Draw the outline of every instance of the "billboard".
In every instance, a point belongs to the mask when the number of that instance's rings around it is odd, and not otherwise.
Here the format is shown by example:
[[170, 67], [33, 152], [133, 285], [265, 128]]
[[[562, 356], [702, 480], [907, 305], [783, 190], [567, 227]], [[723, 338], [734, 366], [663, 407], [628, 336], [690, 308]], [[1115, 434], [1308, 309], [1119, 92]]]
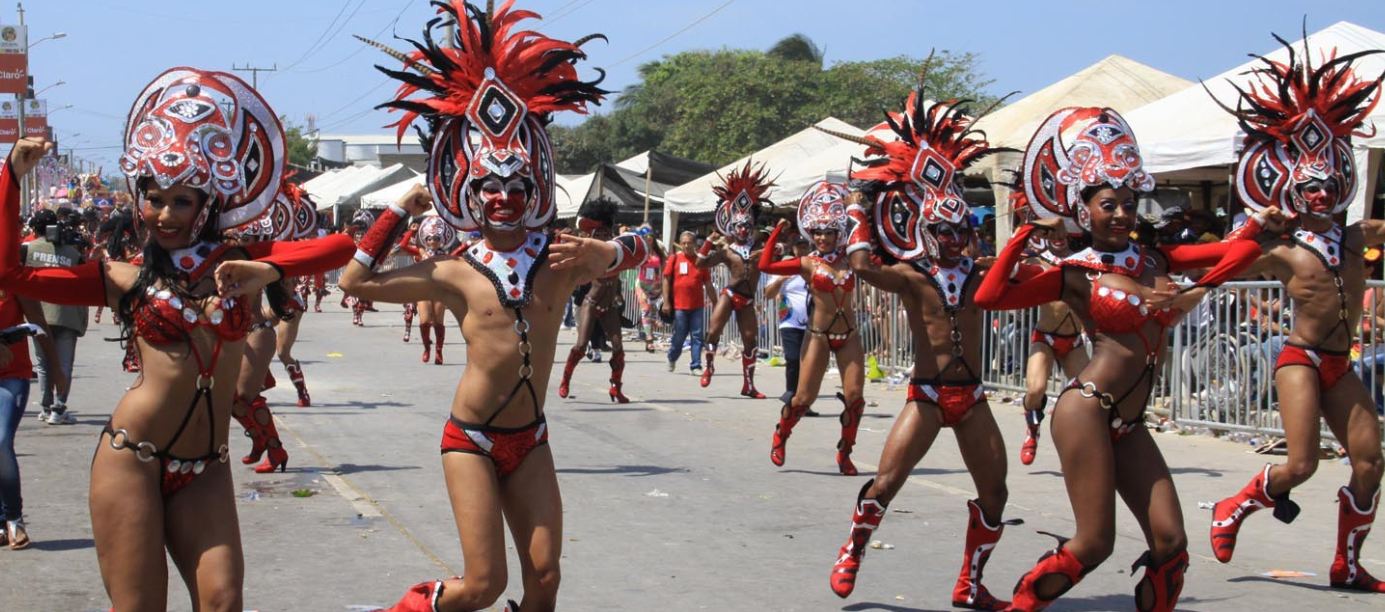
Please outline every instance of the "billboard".
[[18, 134], [19, 130], [18, 116], [19, 110], [19, 101], [7, 98], [0, 100], [0, 144], [11, 144], [17, 142], [19, 138]]
[[24, 100], [24, 137], [31, 137], [46, 138], [48, 125], [47, 116], [48, 112], [46, 100]]
[[14, 94], [23, 95], [27, 89], [27, 57], [28, 45], [26, 28], [22, 26], [0, 24], [0, 94]]

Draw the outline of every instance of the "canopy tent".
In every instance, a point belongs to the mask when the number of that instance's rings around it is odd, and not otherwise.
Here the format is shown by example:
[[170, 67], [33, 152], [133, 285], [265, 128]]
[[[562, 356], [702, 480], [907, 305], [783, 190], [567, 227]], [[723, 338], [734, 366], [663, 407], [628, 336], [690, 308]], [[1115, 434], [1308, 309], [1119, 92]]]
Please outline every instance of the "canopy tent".
[[360, 207], [365, 208], [383, 208], [396, 203], [415, 185], [423, 185], [426, 176], [422, 174], [417, 174], [412, 177], [366, 194], [360, 197]]
[[351, 169], [343, 169], [338, 177], [326, 185], [314, 187], [311, 180], [305, 187], [316, 204], [319, 211], [332, 210], [334, 220], [341, 220], [344, 214], [348, 214], [360, 207], [361, 196], [379, 189], [383, 185], [390, 185], [413, 176], [414, 172], [399, 163], [386, 168], [371, 166], [364, 166], [354, 173], [348, 173]]
[[[1200, 85], [1193, 85], [1125, 115], [1138, 137], [1146, 168], [1161, 180], [1176, 179], [1227, 182], [1230, 166], [1236, 162], [1235, 142], [1239, 129], [1236, 119], [1217, 105], [1211, 96], [1234, 108], [1237, 103], [1236, 84], [1245, 89], [1254, 79], [1245, 73], [1261, 62], [1256, 58], [1204, 81], [1212, 96]], [[1313, 66], [1319, 65], [1334, 52], [1340, 56], [1360, 51], [1385, 48], [1385, 34], [1343, 21], [1309, 35], [1308, 40]], [[1385, 132], [1377, 132], [1373, 137], [1354, 139], [1358, 175], [1365, 177], [1348, 212], [1348, 219], [1361, 219], [1366, 215], [1369, 195], [1375, 191], [1382, 150], [1385, 146]], [[1371, 55], [1356, 60], [1357, 75], [1363, 79], [1376, 78], [1385, 71], [1385, 55]], [[1280, 44], [1263, 55], [1272, 61], [1287, 62], [1289, 51]], [[1385, 127], [1385, 104], [1373, 111], [1368, 121]], [[1293, 42], [1294, 51], [1302, 57], [1304, 41]]]
[[316, 202], [321, 195], [326, 195], [337, 185], [367, 170], [365, 166], [352, 166], [327, 172], [302, 184], [302, 187]]
[[617, 163], [601, 163], [593, 173], [569, 180], [564, 186], [567, 192], [558, 194], [559, 205], [558, 216], [562, 218], [574, 218], [583, 202], [603, 196], [616, 201], [619, 206], [617, 219], [620, 224], [639, 224], [650, 218], [656, 226], [663, 217], [665, 193], [714, 169], [712, 165], [654, 151], [647, 151]]
[[1118, 55], [1111, 55], [1092, 65], [999, 109], [976, 122], [975, 128], [984, 131], [991, 146], [1011, 148], [1017, 150], [995, 153], [981, 160], [968, 169], [967, 176], [982, 176], [989, 181], [1001, 214], [997, 218], [997, 239], [1003, 241], [1010, 233], [1010, 216], [1006, 204], [1011, 189], [1005, 184], [1013, 181], [1011, 174], [1022, 165], [1023, 151], [1042, 121], [1059, 108], [1074, 106], [1098, 106], [1111, 108], [1123, 114], [1191, 86], [1191, 82]]
[[751, 160], [765, 165], [777, 185], [766, 193], [769, 199], [782, 205], [794, 203], [811, 184], [835, 172], [838, 178], [842, 178], [852, 155], [861, 155], [861, 146], [820, 131], [817, 127], [856, 136], [864, 135], [864, 131], [833, 117], [828, 117], [815, 124], [765, 148], [666, 192], [664, 214], [664, 242], [672, 245], [679, 215], [690, 213], [710, 213], [715, 210], [717, 199], [711, 188], [721, 183], [720, 177]]

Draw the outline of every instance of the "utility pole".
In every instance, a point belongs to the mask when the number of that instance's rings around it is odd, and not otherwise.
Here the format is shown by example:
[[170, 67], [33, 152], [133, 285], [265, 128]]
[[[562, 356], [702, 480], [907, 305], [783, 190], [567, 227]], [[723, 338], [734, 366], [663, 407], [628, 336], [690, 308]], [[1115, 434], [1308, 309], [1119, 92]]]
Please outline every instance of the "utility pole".
[[270, 68], [253, 67], [248, 64], [244, 67], [236, 67], [233, 62], [233, 70], [235, 71], [252, 72], [252, 87], [258, 92], [258, 74], [261, 72], [272, 72], [277, 71], [277, 62]]
[[[18, 139], [22, 141], [25, 137], [25, 112], [26, 93], [16, 95], [18, 118]], [[23, 214], [27, 215], [33, 213], [30, 208], [29, 179], [27, 175], [19, 178], [21, 195], [20, 204]], [[17, 3], [17, 13], [19, 26], [22, 32], [24, 29], [24, 10], [21, 3]], [[25, 52], [24, 73], [28, 82], [28, 74], [29, 50], [26, 46]], [[31, 87], [26, 84], [27, 91], [32, 91]], [[26, 45], [28, 44], [26, 32]]]

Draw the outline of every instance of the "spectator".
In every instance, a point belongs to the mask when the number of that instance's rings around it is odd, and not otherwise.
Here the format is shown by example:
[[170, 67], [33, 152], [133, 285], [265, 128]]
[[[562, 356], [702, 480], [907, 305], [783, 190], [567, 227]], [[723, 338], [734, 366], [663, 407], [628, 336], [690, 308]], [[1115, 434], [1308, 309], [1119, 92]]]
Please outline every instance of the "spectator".
[[[37, 351], [33, 369], [36, 373], [41, 400], [38, 418], [51, 425], [76, 423], [76, 419], [68, 410], [68, 387], [56, 393], [55, 378], [70, 380], [74, 361], [77, 339], [86, 333], [89, 313], [86, 306], [64, 306], [42, 303], [42, 311], [50, 326], [51, 340], [56, 348], [56, 360], [49, 360], [46, 351]], [[62, 215], [44, 209], [35, 214], [30, 222], [36, 239], [21, 246], [21, 261], [31, 268], [72, 267], [85, 262], [84, 251], [77, 243], [78, 235], [72, 224], [61, 222]], [[54, 373], [59, 371], [61, 376], [55, 377]]]
[[685, 340], [691, 335], [691, 375], [700, 376], [702, 371], [701, 362], [703, 343], [704, 315], [703, 310], [707, 300], [716, 300], [709, 270], [699, 270], [696, 265], [697, 242], [693, 232], [685, 231], [680, 234], [680, 252], [670, 256], [664, 270], [663, 293], [666, 297], [661, 310], [666, 315], [674, 318], [674, 330], [668, 355], [668, 371], [673, 372], [681, 354]]
[[645, 224], [638, 230], [650, 247], [650, 255], [637, 270], [637, 278], [636, 296], [641, 316], [639, 331], [641, 338], [645, 343], [647, 352], [654, 353], [654, 331], [655, 323], [663, 296], [662, 289], [662, 270], [667, 257], [649, 225]]
[[1211, 213], [1203, 210], [1194, 210], [1187, 213], [1188, 223], [1187, 231], [1195, 243], [1212, 243], [1221, 241], [1220, 235], [1216, 227], [1216, 222]]
[[[22, 338], [12, 344], [0, 344], [0, 544], [6, 544], [15, 551], [30, 546], [30, 539], [24, 526], [19, 467], [14, 448], [14, 438], [28, 400], [32, 370], [27, 341]], [[0, 329], [7, 329], [24, 323], [25, 319], [41, 328], [45, 327], [42, 308], [36, 303], [5, 291], [0, 291]], [[51, 337], [44, 335], [34, 338], [42, 354], [55, 363], [57, 359]], [[67, 392], [67, 380], [58, 372], [54, 372], [55, 382], [64, 397]]]
[[1162, 246], [1167, 245], [1188, 244], [1190, 236], [1186, 233], [1185, 211], [1182, 207], [1174, 206], [1163, 211], [1158, 220], [1153, 223], [1153, 228], [1157, 231], [1156, 244]]
[[[790, 402], [798, 387], [801, 350], [808, 323], [808, 298], [807, 285], [800, 275], [777, 276], [765, 288], [765, 297], [776, 301], [782, 346], [784, 354], [786, 390], [781, 399], [786, 405]], [[793, 246], [793, 253], [785, 259], [806, 257], [811, 251], [811, 246], [805, 238], [798, 234]], [[818, 416], [810, 407], [804, 416]]]

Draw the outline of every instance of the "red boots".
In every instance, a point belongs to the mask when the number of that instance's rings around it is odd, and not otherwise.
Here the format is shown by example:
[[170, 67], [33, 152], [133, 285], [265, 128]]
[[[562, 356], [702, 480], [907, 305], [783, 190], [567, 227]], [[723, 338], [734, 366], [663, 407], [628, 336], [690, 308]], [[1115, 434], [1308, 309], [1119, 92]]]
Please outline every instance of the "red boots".
[[630, 402], [629, 398], [624, 395], [621, 390], [622, 384], [623, 372], [625, 365], [625, 354], [623, 350], [617, 350], [612, 353], [609, 363], [611, 369], [610, 388], [609, 392], [611, 401], [623, 404]]
[[[397, 604], [385, 612], [439, 612], [438, 606], [444, 587], [444, 582], [440, 581], [415, 584]], [[519, 606], [514, 600], [508, 600], [502, 612], [519, 612]]]
[[[264, 398], [261, 395], [248, 404], [248, 413], [244, 416], [235, 416], [236, 420], [245, 428], [247, 437], [251, 437], [252, 445], [251, 453], [241, 459], [244, 464], [250, 464], [258, 462], [267, 449], [268, 455], [262, 463], [254, 468], [257, 473], [271, 473], [277, 470], [283, 472], [286, 468], [288, 455], [281, 442], [271, 413]], [[237, 403], [245, 403], [241, 399], [237, 398]]]
[[423, 351], [421, 361], [426, 364], [431, 358], [431, 349], [432, 345], [431, 334], [431, 324], [420, 323], [419, 328], [423, 346]]
[[[1037, 410], [1027, 410], [1025, 415], [1027, 428], [1026, 437], [1021, 447], [1020, 460], [1023, 465], [1031, 465], [1034, 461], [1036, 456], [1038, 441], [1040, 437], [1040, 427], [1045, 415], [1043, 405]], [[1044, 399], [1046, 404], [1047, 399], [1045, 395]]]
[[304, 407], [311, 406], [311, 399], [307, 389], [301, 364], [298, 360], [284, 365], [286, 369], [298, 395], [298, 407]]
[[416, 307], [412, 304], [404, 304], [403, 316], [405, 327], [403, 338], [403, 342], [408, 343], [411, 339], [411, 335], [413, 327], [413, 322], [415, 314], [414, 311]]
[[559, 398], [565, 398], [569, 397], [570, 391], [570, 382], [575, 369], [585, 355], [584, 347], [574, 346], [569, 352], [560, 381], [558, 392]]
[[709, 386], [715, 370], [713, 362], [717, 352], [715, 345], [710, 344], [706, 346], [704, 356], [704, 364], [705, 368], [700, 379], [700, 385], [705, 388]]
[[992, 526], [986, 522], [977, 500], [967, 501], [969, 517], [965, 542], [964, 562], [953, 591], [952, 603], [954, 607], [976, 610], [1005, 610], [1011, 602], [995, 599], [982, 583], [982, 575], [985, 567], [1004, 530], [1005, 522]]
[[770, 456], [771, 462], [777, 466], [783, 466], [786, 458], [786, 444], [794, 428], [808, 410], [808, 406], [793, 406], [785, 405], [781, 410], [781, 418], [774, 431]]
[[743, 378], [743, 386], [741, 391], [741, 395], [753, 399], [764, 399], [765, 395], [761, 393], [756, 389], [754, 381], [754, 375], [756, 367], [755, 351], [752, 349], [747, 356], [742, 356]]
[[[1085, 568], [1078, 559], [1060, 545], [1057, 549], [1047, 552], [1032, 569], [1021, 578], [1015, 588], [1009, 610], [1013, 612], [1041, 612], [1083, 579], [1092, 568]], [[1046, 594], [1040, 595], [1040, 589], [1044, 590]]]
[[841, 548], [830, 577], [830, 587], [835, 594], [842, 598], [846, 598], [853, 592], [857, 575], [872, 533], [878, 528], [886, 510], [886, 506], [871, 498], [865, 498], [866, 493], [875, 482], [872, 478], [861, 488], [853, 514], [851, 531], [847, 543]]
[[[1271, 498], [1268, 492], [1270, 465], [1266, 465], [1240, 492], [1215, 504], [1213, 511], [1214, 515], [1211, 525], [1210, 536], [1212, 549], [1219, 562], [1226, 563], [1232, 559], [1239, 530], [1245, 518], [1257, 511], [1266, 508], [1275, 509], [1275, 516], [1284, 522], [1291, 522], [1298, 512], [1297, 505], [1288, 500], [1287, 492], [1277, 500]], [[1277, 503], [1283, 506], [1282, 510], [1276, 507]]]
[[443, 350], [445, 342], [445, 325], [438, 323], [432, 324], [435, 345], [433, 353], [433, 363], [436, 365], [443, 365]]
[[864, 398], [859, 398], [853, 403], [847, 406], [844, 394], [838, 392], [837, 397], [844, 405], [844, 409], [839, 419], [842, 427], [841, 437], [837, 446], [837, 453], [836, 460], [840, 473], [850, 476], [858, 475], [858, 471], [849, 457], [856, 441], [859, 424], [865, 407], [865, 402]]
[[1136, 609], [1141, 612], [1174, 612], [1179, 596], [1184, 585], [1184, 575], [1189, 563], [1189, 554], [1183, 550], [1157, 567], [1153, 564], [1151, 552], [1147, 551], [1132, 566], [1131, 571], [1132, 575], [1141, 565], [1146, 568], [1145, 574], [1135, 588], [1135, 597]]
[[1369, 532], [1376, 515], [1380, 494], [1378, 489], [1367, 508], [1361, 509], [1349, 488], [1343, 487], [1338, 491], [1339, 505], [1338, 530], [1335, 558], [1330, 571], [1330, 585], [1335, 588], [1381, 593], [1385, 593], [1385, 582], [1375, 579], [1360, 566], [1360, 560], [1365, 539]]

